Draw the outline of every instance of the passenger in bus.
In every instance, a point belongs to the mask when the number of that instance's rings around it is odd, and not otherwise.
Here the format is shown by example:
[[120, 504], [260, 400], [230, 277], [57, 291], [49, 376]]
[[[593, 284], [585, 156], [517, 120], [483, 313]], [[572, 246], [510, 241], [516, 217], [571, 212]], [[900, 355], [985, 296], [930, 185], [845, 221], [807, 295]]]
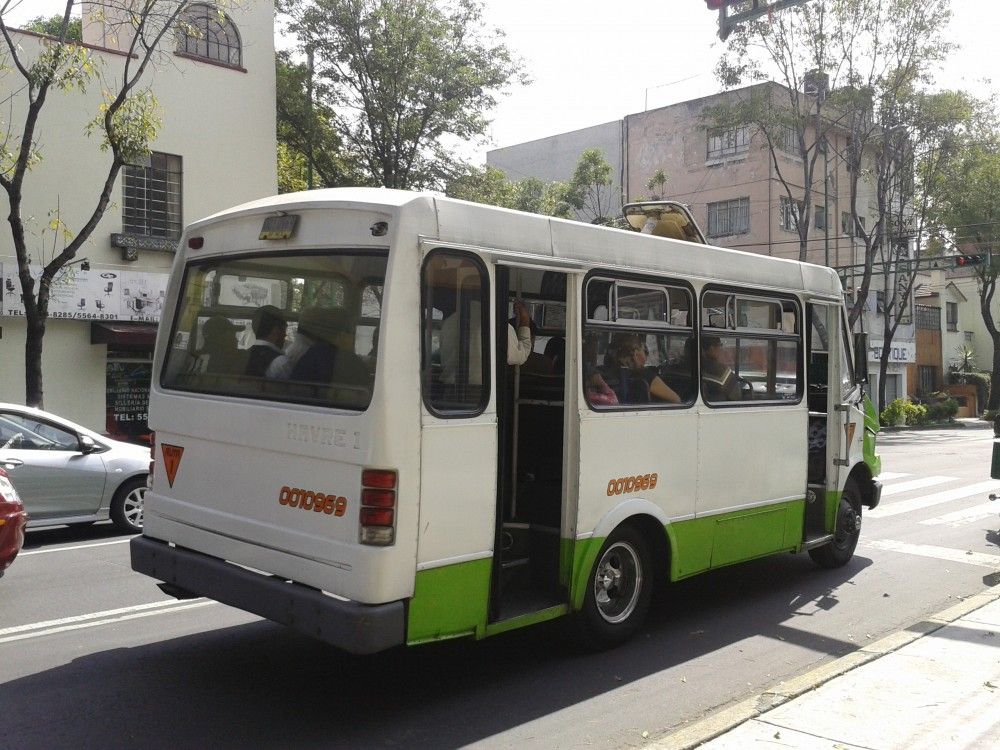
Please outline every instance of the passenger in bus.
[[217, 374], [233, 374], [239, 371], [240, 357], [236, 339], [237, 327], [232, 324], [228, 318], [220, 315], [216, 315], [207, 319], [203, 325], [202, 331], [203, 347], [197, 352], [194, 366], [195, 372]]
[[[458, 313], [451, 313], [442, 323], [440, 337], [441, 382], [448, 385], [458, 384], [459, 362], [460, 322]], [[532, 340], [530, 326], [530, 317], [527, 308], [521, 300], [517, 299], [513, 302], [517, 329], [509, 322], [507, 326], [507, 365], [523, 365], [532, 352]], [[480, 385], [482, 366], [481, 337], [478, 330], [479, 313], [472, 311], [470, 317], [476, 329], [469, 332], [468, 353], [468, 384]]]
[[673, 403], [681, 403], [681, 398], [660, 377], [655, 368], [646, 366], [648, 351], [644, 342], [638, 334], [625, 334], [616, 341], [616, 349], [619, 369], [616, 392], [620, 403], [647, 403], [654, 401]]
[[257, 309], [253, 315], [252, 324], [255, 340], [249, 349], [246, 374], [254, 376], [264, 376], [268, 367], [274, 359], [284, 354], [284, 347], [287, 335], [287, 323], [281, 310], [271, 305], [265, 305]]
[[702, 382], [705, 400], [710, 402], [719, 401], [736, 401], [741, 399], [741, 393], [738, 379], [733, 371], [724, 360], [721, 340], [714, 336], [706, 336], [701, 339], [702, 359]]
[[300, 358], [314, 345], [315, 341], [302, 329], [302, 322], [305, 317], [305, 310], [300, 316], [299, 323], [291, 341], [286, 346], [284, 352], [273, 359], [265, 371], [265, 376], [270, 379], [286, 380], [290, 378], [293, 370]]
[[314, 343], [296, 363], [291, 373], [292, 380], [320, 383], [333, 383], [352, 386], [368, 386], [370, 380], [368, 368], [354, 350], [354, 320], [346, 308], [309, 308], [303, 312], [300, 328]]

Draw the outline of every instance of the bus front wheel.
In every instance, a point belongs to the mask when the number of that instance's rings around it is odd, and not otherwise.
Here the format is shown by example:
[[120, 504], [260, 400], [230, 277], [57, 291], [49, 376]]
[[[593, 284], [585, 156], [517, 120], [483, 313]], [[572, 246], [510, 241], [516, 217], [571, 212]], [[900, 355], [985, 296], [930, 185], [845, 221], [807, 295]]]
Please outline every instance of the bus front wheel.
[[642, 624], [649, 607], [651, 595], [651, 582], [650, 558], [647, 541], [639, 531], [625, 523], [609, 536], [602, 547], [587, 582], [587, 591], [582, 609], [574, 615], [574, 633], [578, 641], [588, 648], [601, 649], [613, 647], [631, 638]]
[[825, 545], [809, 550], [809, 554], [815, 563], [825, 568], [837, 568], [846, 565], [852, 557], [859, 540], [861, 528], [861, 509], [860, 495], [853, 480], [849, 480], [846, 484], [840, 500], [833, 540]]

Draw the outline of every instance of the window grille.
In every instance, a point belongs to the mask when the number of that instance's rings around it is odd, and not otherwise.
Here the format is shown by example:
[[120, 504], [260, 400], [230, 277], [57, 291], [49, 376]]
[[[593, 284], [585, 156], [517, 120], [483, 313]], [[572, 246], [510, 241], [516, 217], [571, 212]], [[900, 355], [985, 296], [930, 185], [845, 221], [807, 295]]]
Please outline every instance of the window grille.
[[737, 199], [708, 203], [708, 235], [712, 237], [719, 237], [738, 234], [744, 234], [749, 232], [750, 218], [749, 214], [750, 202], [748, 197]]
[[718, 129], [709, 131], [707, 149], [707, 159], [715, 159], [733, 156], [747, 152], [749, 148], [750, 132], [748, 125], [742, 125], [731, 129]]
[[123, 233], [171, 239], [179, 238], [183, 227], [182, 212], [182, 160], [179, 156], [153, 152], [149, 166], [126, 166], [123, 170]]
[[234, 66], [242, 66], [241, 41], [238, 31], [227, 15], [217, 8], [202, 4], [197, 4], [189, 7], [181, 16], [178, 22], [178, 34], [177, 51], [186, 54]]

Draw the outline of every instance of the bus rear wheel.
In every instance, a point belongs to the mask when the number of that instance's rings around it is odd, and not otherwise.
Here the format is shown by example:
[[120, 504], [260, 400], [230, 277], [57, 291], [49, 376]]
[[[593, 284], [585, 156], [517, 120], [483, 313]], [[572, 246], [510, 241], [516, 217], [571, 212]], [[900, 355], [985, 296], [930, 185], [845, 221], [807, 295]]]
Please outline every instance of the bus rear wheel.
[[847, 564], [853, 556], [860, 537], [861, 525], [861, 508], [860, 495], [853, 480], [849, 480], [845, 486], [839, 504], [833, 540], [826, 545], [809, 550], [809, 554], [815, 563], [825, 568], [838, 568]]
[[603, 649], [616, 646], [632, 637], [644, 621], [650, 602], [652, 588], [651, 583], [650, 557], [646, 540], [637, 529], [625, 523], [617, 529], [605, 540], [587, 582], [587, 591], [582, 609], [573, 616], [574, 634], [578, 642], [590, 649]]

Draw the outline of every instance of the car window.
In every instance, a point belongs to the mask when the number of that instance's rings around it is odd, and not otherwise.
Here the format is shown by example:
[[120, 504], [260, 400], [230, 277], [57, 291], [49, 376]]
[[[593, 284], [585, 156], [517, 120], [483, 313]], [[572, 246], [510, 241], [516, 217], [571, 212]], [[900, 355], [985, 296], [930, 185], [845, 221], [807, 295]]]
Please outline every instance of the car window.
[[75, 433], [47, 422], [41, 421], [28, 416], [9, 412], [0, 413], [0, 448], [27, 450], [65, 450], [72, 451], [79, 450], [79, 438]]

